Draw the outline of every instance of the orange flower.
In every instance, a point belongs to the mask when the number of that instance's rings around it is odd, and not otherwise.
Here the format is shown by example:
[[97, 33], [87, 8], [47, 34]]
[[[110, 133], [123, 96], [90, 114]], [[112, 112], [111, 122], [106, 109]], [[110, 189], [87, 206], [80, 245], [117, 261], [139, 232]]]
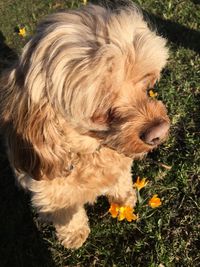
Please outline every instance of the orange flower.
[[137, 219], [138, 217], [137, 215], [133, 213], [134, 211], [134, 209], [132, 207], [128, 206], [119, 206], [118, 204], [112, 203], [110, 208], [109, 211], [110, 212], [112, 217], [114, 218], [118, 217], [118, 220], [121, 221], [125, 219], [129, 222], [130, 222]]
[[119, 210], [119, 205], [114, 203], [112, 203], [110, 207], [109, 212], [110, 212], [112, 217], [115, 218], [118, 216]]
[[139, 191], [148, 184], [148, 179], [146, 182], [146, 178], [139, 179], [141, 178], [139, 177], [137, 177], [137, 181], [133, 184], [134, 187], [138, 189], [138, 191]]
[[154, 98], [158, 96], [158, 93], [153, 91], [152, 89], [148, 91], [150, 97]]
[[154, 195], [153, 196], [149, 201], [148, 203], [151, 208], [155, 208], [159, 207], [162, 203], [159, 197], [156, 197], [159, 195], [156, 194]]
[[129, 206], [124, 206], [126, 207], [121, 207], [119, 211], [120, 212], [118, 218], [119, 222], [120, 221], [124, 219], [125, 219], [129, 222], [133, 221], [131, 220], [136, 220], [138, 218], [136, 214], [132, 213], [134, 212], [134, 209], [133, 208]]

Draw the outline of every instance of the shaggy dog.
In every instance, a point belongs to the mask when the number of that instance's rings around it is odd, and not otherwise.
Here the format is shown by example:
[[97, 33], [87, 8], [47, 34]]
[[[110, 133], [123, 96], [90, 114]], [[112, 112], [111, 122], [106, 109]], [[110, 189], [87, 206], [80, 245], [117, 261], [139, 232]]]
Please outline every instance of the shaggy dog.
[[1, 80], [0, 103], [0, 120], [6, 141], [9, 159], [18, 180], [22, 186], [31, 192], [32, 202], [42, 216], [53, 222], [59, 239], [66, 248], [79, 248], [86, 239], [90, 231], [87, 217], [84, 207], [84, 203], [93, 203], [98, 196], [103, 195], [108, 196], [109, 200], [124, 205], [135, 206], [136, 196], [132, 185], [131, 170], [132, 160], [142, 156], [153, 149], [165, 139], [168, 133], [169, 121], [165, 107], [162, 102], [148, 97], [148, 89], [152, 87], [159, 78], [168, 56], [168, 51], [166, 47], [166, 40], [159, 36], [149, 28], [138, 8], [134, 6], [112, 11], [99, 6], [91, 5], [75, 10], [70, 10], [51, 15], [44, 20], [38, 27], [35, 35], [26, 45], [19, 60], [15, 65]]

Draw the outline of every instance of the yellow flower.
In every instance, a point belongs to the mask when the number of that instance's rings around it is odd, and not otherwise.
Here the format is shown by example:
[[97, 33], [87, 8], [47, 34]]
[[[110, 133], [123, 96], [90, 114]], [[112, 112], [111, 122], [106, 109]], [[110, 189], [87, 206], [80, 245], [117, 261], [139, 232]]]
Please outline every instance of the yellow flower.
[[18, 35], [22, 37], [25, 37], [26, 35], [26, 31], [24, 26], [23, 28], [19, 28]]
[[148, 91], [150, 97], [154, 98], [158, 96], [158, 93], [156, 91], [154, 94], [154, 91], [152, 89]]
[[87, 0], [83, 0], [83, 4], [86, 5], [87, 4]]
[[112, 217], [115, 218], [118, 216], [119, 210], [119, 205], [114, 203], [112, 203], [110, 207], [109, 212], [110, 212]]
[[162, 203], [159, 197], [156, 197], [159, 195], [156, 194], [154, 195], [153, 196], [149, 201], [148, 203], [151, 208], [155, 208], [159, 207]]
[[141, 178], [139, 177], [137, 177], [137, 181], [133, 184], [134, 187], [138, 189], [138, 191], [139, 191], [148, 184], [148, 179], [146, 182], [146, 178], [139, 179]]
[[134, 221], [132, 220], [137, 220], [138, 216], [132, 212], [134, 212], [134, 209], [132, 207], [128, 206], [119, 206], [118, 204], [112, 203], [110, 208], [109, 211], [110, 212], [112, 217], [114, 218], [118, 217], [118, 220], [121, 221], [125, 219], [129, 222]]
[[119, 211], [118, 220], [121, 221], [125, 219], [125, 206], [124, 208], [123, 206], [119, 208]]

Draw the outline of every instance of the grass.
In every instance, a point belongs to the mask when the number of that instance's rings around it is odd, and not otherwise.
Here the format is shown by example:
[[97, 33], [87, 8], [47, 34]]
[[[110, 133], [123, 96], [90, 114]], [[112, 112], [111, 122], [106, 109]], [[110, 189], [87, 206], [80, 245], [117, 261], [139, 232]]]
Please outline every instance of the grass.
[[[197, 267], [200, 263], [200, 240], [199, 236], [200, 228], [199, 204], [200, 190], [200, 61], [200, 34], [198, 30], [200, 26], [200, 6], [198, 1], [159, 0], [135, 1], [140, 4], [150, 19], [158, 26], [158, 30], [169, 40], [170, 56], [169, 63], [163, 74], [160, 82], [156, 89], [160, 98], [166, 103], [172, 123], [170, 139], [160, 149], [148, 155], [145, 160], [133, 163], [133, 180], [137, 176], [148, 177], [150, 183], [141, 193], [143, 197], [150, 198], [154, 193], [158, 193], [162, 200], [162, 206], [156, 209], [151, 209], [146, 206], [139, 207], [140, 219], [137, 223], [118, 222], [106, 214], [109, 207], [107, 201], [100, 197], [95, 205], [87, 207], [92, 231], [90, 237], [81, 249], [74, 251], [64, 249], [56, 239], [54, 228], [40, 221], [31, 206], [29, 196], [17, 188], [5, 154], [5, 149], [2, 141], [0, 148], [0, 184], [1, 188], [0, 201], [0, 267], [11, 267], [96, 266], [179, 267]], [[26, 40], [33, 33], [39, 19], [45, 15], [66, 7], [73, 8], [79, 5], [81, 1], [43, 0], [0, 0], [0, 23], [1, 27], [0, 38], [0, 67], [1, 71], [12, 63], [20, 52]], [[25, 25], [27, 32], [27, 38], [20, 38], [13, 29], [21, 25]], [[166, 169], [165, 165], [172, 167]]]

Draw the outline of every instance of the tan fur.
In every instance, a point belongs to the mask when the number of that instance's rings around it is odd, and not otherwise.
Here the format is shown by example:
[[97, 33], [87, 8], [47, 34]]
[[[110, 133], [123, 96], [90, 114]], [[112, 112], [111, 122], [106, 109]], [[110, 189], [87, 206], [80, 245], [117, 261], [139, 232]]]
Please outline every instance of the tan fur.
[[136, 201], [135, 193], [132, 186], [131, 173], [131, 165], [132, 159], [142, 156], [155, 147], [145, 144], [140, 138], [142, 133], [159, 121], [169, 122], [164, 105], [160, 102], [149, 98], [146, 90], [159, 79], [161, 70], [165, 66], [168, 55], [165, 40], [149, 29], [140, 11], [134, 6], [128, 9], [110, 11], [98, 6], [90, 5], [79, 10], [72, 10], [51, 15], [39, 25], [35, 35], [26, 45], [18, 62], [1, 80], [0, 105], [0, 120], [4, 133], [8, 149], [9, 158], [20, 184], [32, 192], [32, 202], [42, 216], [53, 222], [56, 228], [58, 237], [66, 248], [77, 248], [81, 246], [90, 232], [87, 217], [83, 207], [84, 203], [93, 203], [98, 195], [107, 195], [111, 201], [134, 206]]

